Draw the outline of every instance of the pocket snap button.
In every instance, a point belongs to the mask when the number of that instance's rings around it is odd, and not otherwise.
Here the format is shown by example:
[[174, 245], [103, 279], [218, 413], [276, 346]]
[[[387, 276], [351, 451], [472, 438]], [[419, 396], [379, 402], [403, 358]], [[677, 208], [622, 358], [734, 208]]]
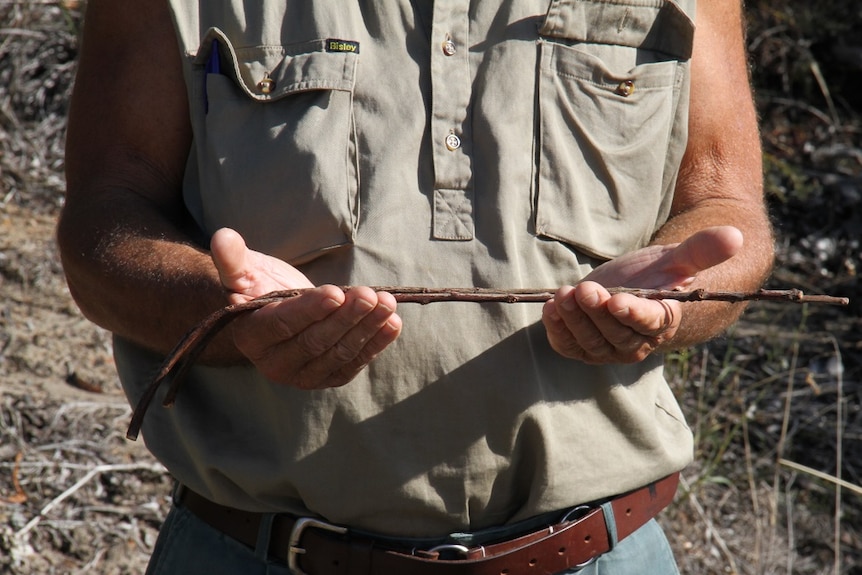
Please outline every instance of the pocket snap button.
[[260, 91], [264, 94], [270, 94], [275, 86], [275, 81], [271, 78], [270, 78], [268, 73], [265, 73], [263, 79], [258, 83], [258, 87]]
[[619, 83], [615, 91], [619, 95], [624, 97], [628, 97], [633, 93], [635, 89], [635, 83], [631, 80], [626, 80]]

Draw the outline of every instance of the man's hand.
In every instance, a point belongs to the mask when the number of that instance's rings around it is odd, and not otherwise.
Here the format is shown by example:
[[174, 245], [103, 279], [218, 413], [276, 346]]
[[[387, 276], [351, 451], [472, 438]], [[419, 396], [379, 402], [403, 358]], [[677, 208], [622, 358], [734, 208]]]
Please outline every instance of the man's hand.
[[282, 261], [248, 249], [240, 235], [229, 228], [216, 231], [211, 242], [212, 257], [232, 303], [241, 303], [273, 291], [302, 288], [315, 288], [300, 296], [267, 306], [235, 321], [232, 325], [232, 334], [236, 347], [270, 380], [306, 389], [316, 389], [341, 386], [349, 382], [373, 359], [399, 336], [402, 320], [395, 314], [396, 302], [392, 295], [384, 292], [376, 293], [368, 288], [353, 288], [346, 293], [335, 286], [327, 285], [315, 287], [298, 270]]
[[698, 273], [728, 260], [742, 248], [742, 235], [735, 227], [721, 226], [700, 231], [681, 243], [646, 247], [601, 265], [576, 286], [562, 286], [543, 308], [543, 320], [551, 346], [563, 356], [593, 364], [638, 362], [644, 359], [657, 348], [668, 343], [676, 334], [682, 318], [682, 306], [680, 302], [669, 300], [650, 300], [627, 294], [611, 294], [603, 287], [631, 287], [653, 289], [673, 289], [687, 286], [694, 282]]

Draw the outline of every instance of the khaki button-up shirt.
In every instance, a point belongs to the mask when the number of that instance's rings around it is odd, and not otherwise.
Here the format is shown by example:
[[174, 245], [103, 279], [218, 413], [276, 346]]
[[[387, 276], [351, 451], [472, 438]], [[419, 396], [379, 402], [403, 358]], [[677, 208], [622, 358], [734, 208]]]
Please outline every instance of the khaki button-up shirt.
[[[577, 282], [600, 262], [645, 245], [666, 219], [686, 136], [688, 76], [694, 0], [547, 0], [406, 2], [171, 0], [189, 91], [194, 138], [184, 188], [188, 208], [206, 234], [226, 225], [241, 232], [251, 248], [284, 258], [318, 283], [452, 287], [550, 288]], [[662, 359], [654, 356], [639, 364], [593, 367], [560, 357], [550, 349], [540, 320], [540, 304], [446, 304], [399, 306], [404, 325], [402, 337], [355, 380], [342, 388], [309, 392], [271, 383], [250, 367], [195, 367], [175, 408], [150, 410], [143, 431], [148, 445], [182, 483], [217, 502], [247, 509], [320, 515], [333, 522], [396, 535], [429, 536], [502, 524], [629, 490], [681, 468], [691, 459], [691, 434], [663, 377]], [[161, 359], [118, 339], [115, 350], [123, 384], [135, 400]]]

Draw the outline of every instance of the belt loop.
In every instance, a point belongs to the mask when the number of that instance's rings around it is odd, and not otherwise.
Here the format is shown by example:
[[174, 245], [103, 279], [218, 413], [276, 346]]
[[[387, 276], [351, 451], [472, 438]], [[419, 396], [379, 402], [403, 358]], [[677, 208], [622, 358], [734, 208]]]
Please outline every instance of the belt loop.
[[261, 515], [256, 544], [255, 549], [255, 554], [256, 558], [265, 561], [269, 559], [269, 553], [271, 536], [273, 523], [276, 515], [272, 513], [265, 513]]
[[186, 489], [185, 485], [175, 480], [171, 495], [171, 501], [174, 506], [180, 506]]
[[600, 506], [602, 509], [608, 535], [609, 551], [612, 551], [618, 542], [618, 536], [614, 512], [612, 506], [612, 502], [606, 502]]

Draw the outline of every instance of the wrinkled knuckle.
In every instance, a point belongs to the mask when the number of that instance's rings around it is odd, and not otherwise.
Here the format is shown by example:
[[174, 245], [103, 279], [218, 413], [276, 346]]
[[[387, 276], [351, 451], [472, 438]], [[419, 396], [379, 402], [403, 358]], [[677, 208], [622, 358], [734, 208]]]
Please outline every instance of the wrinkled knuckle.
[[574, 332], [580, 332], [593, 328], [593, 320], [587, 314], [577, 309], [566, 313], [565, 322], [568, 329]]
[[555, 346], [556, 351], [561, 355], [568, 358], [583, 362], [588, 359], [589, 355], [576, 341], [569, 341], [564, 344], [559, 344]]
[[605, 337], [599, 334], [594, 334], [592, 335], [585, 335], [579, 338], [578, 343], [585, 351], [596, 352], [601, 351], [607, 348], [609, 342]]
[[313, 358], [321, 356], [329, 350], [331, 344], [323, 335], [312, 330], [306, 330], [297, 336], [297, 343], [299, 348], [304, 355], [309, 358]]
[[578, 361], [587, 365], [600, 365], [605, 363], [606, 361], [604, 354], [595, 353], [587, 352], [586, 350], [582, 350], [579, 356], [574, 358]]
[[633, 338], [631, 333], [621, 334], [623, 333], [607, 336], [606, 340], [613, 348], [618, 349], [625, 349], [631, 347]]
[[340, 340], [329, 350], [330, 355], [332, 360], [341, 364], [345, 364], [353, 360], [357, 356], [358, 350], [353, 347], [350, 343]]
[[296, 336], [294, 328], [288, 318], [281, 314], [273, 314], [268, 322], [266, 322], [266, 335], [273, 341], [283, 341], [291, 339]]

